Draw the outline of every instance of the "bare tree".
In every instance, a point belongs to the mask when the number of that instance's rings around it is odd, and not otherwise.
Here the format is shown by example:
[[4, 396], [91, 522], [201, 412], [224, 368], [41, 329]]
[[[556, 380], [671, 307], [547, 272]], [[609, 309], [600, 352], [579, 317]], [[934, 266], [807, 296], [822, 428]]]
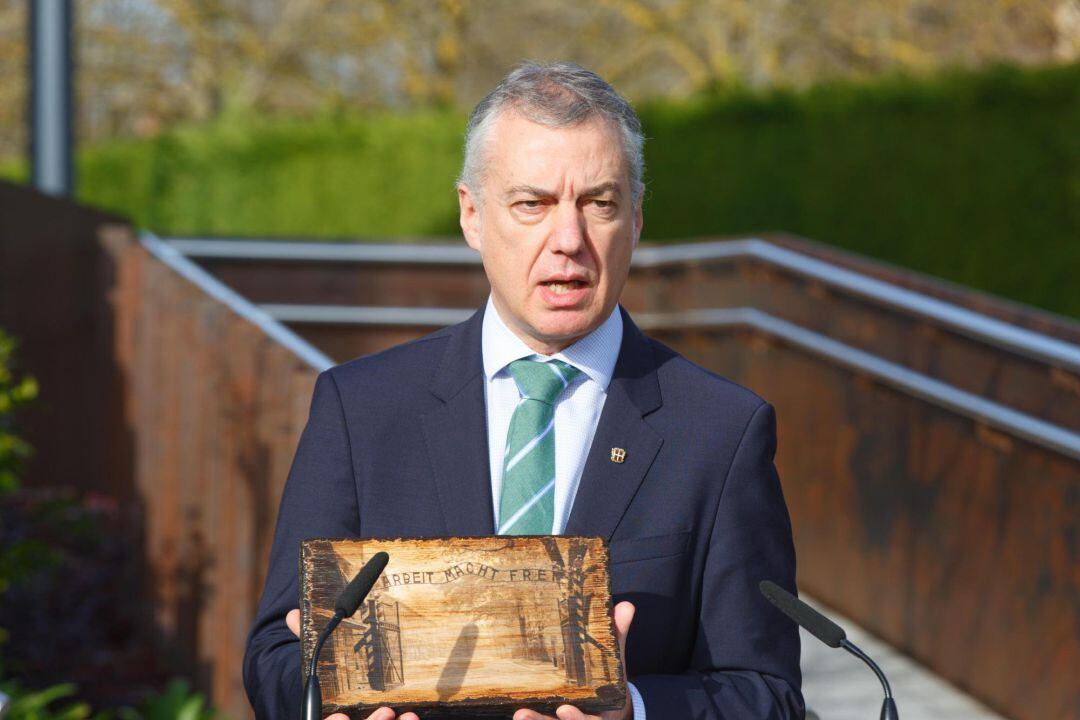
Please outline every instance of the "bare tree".
[[[702, 90], [734, 86], [805, 85], [831, 77], [868, 76], [891, 71], [926, 72], [947, 66], [975, 66], [994, 61], [1037, 63], [1075, 60], [1080, 54], [1080, 0], [864, 0], [596, 0], [539, 0], [527, 4], [506, 0], [121, 0], [81, 0], [76, 5], [79, 136], [84, 141], [119, 135], [151, 135], [177, 122], [209, 120], [230, 112], [301, 115], [332, 108], [468, 106], [520, 59], [571, 59], [597, 70], [633, 98], [684, 96]], [[26, 62], [26, 1], [0, 0], [0, 159], [21, 153], [25, 144]]]

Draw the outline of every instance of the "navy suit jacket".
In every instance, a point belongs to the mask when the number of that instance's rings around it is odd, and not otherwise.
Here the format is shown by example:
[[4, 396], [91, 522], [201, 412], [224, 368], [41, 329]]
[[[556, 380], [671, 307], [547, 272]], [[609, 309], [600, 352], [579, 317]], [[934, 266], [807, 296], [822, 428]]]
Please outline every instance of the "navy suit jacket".
[[[775, 415], [771, 406], [749, 391], [699, 367], [641, 333], [624, 312], [624, 336], [614, 373], [565, 532], [609, 538], [613, 599], [633, 601], [637, 611], [627, 640], [628, 675], [642, 693], [649, 720], [803, 718], [797, 627], [760, 597], [757, 583], [768, 578], [794, 592], [795, 562], [789, 519], [775, 467]], [[494, 535], [481, 346], [482, 309], [468, 321], [406, 344], [329, 369], [317, 378], [310, 412], [282, 498], [265, 589], [249, 639], [244, 664], [244, 682], [258, 719], [294, 720], [300, 712], [301, 680], [299, 642], [285, 626], [284, 615], [298, 604], [298, 543], [304, 538]], [[627, 450], [622, 465], [609, 461], [612, 446]]]

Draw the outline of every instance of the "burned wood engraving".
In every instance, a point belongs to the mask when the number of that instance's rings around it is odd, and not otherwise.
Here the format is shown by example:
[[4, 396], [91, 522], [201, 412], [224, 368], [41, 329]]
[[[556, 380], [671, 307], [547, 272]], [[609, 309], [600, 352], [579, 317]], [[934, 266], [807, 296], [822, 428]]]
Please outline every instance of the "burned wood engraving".
[[336, 595], [375, 552], [386, 551], [391, 557], [385, 571], [356, 615], [339, 626], [324, 646], [317, 669], [322, 689], [325, 713], [343, 711], [355, 718], [365, 717], [373, 708], [387, 704], [398, 710], [426, 710], [422, 717], [464, 717], [507, 716], [521, 706], [552, 713], [559, 704], [571, 703], [590, 713], [621, 707], [625, 698], [625, 684], [612, 621], [607, 546], [601, 538], [543, 536], [392, 540], [306, 540], [301, 547], [302, 664], [305, 668], [320, 630], [332, 615]]

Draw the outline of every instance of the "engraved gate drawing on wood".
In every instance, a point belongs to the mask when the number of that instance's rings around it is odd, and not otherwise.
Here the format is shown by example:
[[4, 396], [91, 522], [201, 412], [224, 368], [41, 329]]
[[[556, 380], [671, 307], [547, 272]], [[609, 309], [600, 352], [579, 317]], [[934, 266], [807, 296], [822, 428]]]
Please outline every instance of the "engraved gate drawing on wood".
[[[343, 623], [328, 639], [322, 656], [332, 658], [331, 665], [345, 671], [334, 674], [327, 690], [339, 694], [360, 689], [366, 684], [372, 690], [384, 691], [404, 684], [399, 604], [369, 597], [361, 606], [354, 618]], [[336, 559], [337, 578], [335, 594], [343, 590], [351, 576], [348, 572], [348, 564]]]
[[386, 690], [404, 683], [404, 669], [400, 620], [400, 607], [398, 603], [388, 603], [375, 598], [369, 598], [360, 609], [361, 621], [366, 627], [366, 631], [361, 640], [353, 646], [353, 650], [363, 657], [369, 685], [375, 690]]
[[[598, 599], [596, 593], [586, 591], [585, 579], [595, 574], [598, 568], [595, 564], [586, 567], [585, 563], [588, 547], [584, 541], [575, 538], [570, 540], [568, 558], [564, 558], [555, 539], [546, 537], [541, 540], [552, 562], [552, 566], [564, 574], [567, 591], [565, 599], [558, 599], [560, 614], [560, 628], [563, 639], [564, 661], [567, 680], [578, 685], [589, 685], [595, 682], [611, 682], [615, 680], [614, 671], [601, 643], [590, 634], [588, 621], [593, 601]], [[591, 644], [601, 650], [600, 656], [602, 663], [600, 674], [587, 659], [586, 647]]]

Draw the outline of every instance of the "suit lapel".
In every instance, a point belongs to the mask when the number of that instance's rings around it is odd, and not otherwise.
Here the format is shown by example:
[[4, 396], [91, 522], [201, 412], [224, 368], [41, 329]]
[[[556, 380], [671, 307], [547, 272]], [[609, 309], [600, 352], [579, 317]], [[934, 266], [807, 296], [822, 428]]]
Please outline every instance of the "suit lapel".
[[[610, 538], [641, 484], [663, 441], [643, 418], [662, 404], [653, 349], [648, 340], [633, 323], [626, 312], [621, 309], [624, 323], [623, 341], [602, 412], [565, 531], [566, 535], [599, 535]], [[625, 450], [625, 461], [621, 463], [612, 462], [611, 455], [613, 447]]]
[[491, 494], [483, 368], [480, 338], [483, 312], [482, 308], [466, 322], [452, 329], [440, 365], [433, 378], [430, 391], [445, 403], [421, 418], [448, 536], [490, 535], [494, 532], [493, 505]]

